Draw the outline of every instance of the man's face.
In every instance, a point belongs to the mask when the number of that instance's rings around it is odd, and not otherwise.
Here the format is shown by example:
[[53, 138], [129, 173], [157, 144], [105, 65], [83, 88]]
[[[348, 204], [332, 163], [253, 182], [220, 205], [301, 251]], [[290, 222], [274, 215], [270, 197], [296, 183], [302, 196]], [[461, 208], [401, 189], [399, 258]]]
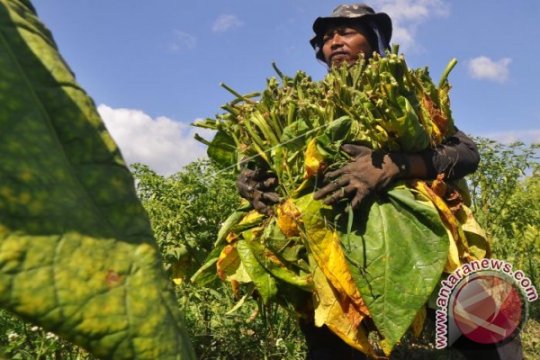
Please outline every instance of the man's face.
[[373, 51], [373, 50], [367, 39], [357, 28], [343, 25], [337, 25], [329, 28], [324, 35], [323, 38], [322, 52], [326, 63], [330, 66], [334, 66], [342, 64], [344, 62], [351, 64], [355, 62], [360, 56], [370, 55]]

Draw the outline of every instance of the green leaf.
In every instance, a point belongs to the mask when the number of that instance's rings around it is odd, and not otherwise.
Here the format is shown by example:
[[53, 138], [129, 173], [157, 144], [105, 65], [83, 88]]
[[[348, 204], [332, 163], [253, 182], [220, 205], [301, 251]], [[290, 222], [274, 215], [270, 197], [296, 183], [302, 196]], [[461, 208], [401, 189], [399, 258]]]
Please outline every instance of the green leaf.
[[232, 227], [237, 226], [244, 216], [246, 215], [247, 211], [243, 210], [237, 210], [232, 213], [223, 223], [218, 232], [217, 239], [214, 245], [215, 246], [219, 245], [226, 237], [229, 233]]
[[207, 150], [208, 157], [223, 167], [228, 167], [236, 164], [237, 160], [236, 145], [233, 138], [223, 131], [218, 130], [215, 136], [211, 142]]
[[278, 279], [284, 282], [292, 285], [304, 290], [309, 291], [313, 289], [311, 276], [306, 274], [298, 274], [286, 267], [286, 265], [277, 256], [256, 240], [246, 241], [246, 243], [253, 255], [266, 271]]
[[84, 347], [98, 357], [106, 359], [193, 359], [194, 355], [178, 311], [176, 301], [161, 265], [159, 254], [148, 219], [136, 195], [133, 180], [116, 145], [106, 130], [92, 101], [75, 81], [72, 73], [59, 54], [49, 31], [40, 23], [30, 2], [22, 0], [0, 0], [0, 151], [2, 158], [0, 165], [0, 306], [69, 340]]
[[203, 286], [207, 286], [217, 279], [216, 268], [216, 264], [219, 258], [219, 256], [224, 246], [221, 244], [214, 247], [203, 263], [203, 265], [194, 273], [190, 279], [190, 281], [198, 285]]
[[425, 149], [429, 144], [429, 138], [426, 132], [420, 124], [421, 124], [415, 111], [408, 99], [403, 96], [399, 96], [397, 100], [404, 115], [396, 119], [396, 123], [391, 125], [398, 136], [398, 142], [401, 146], [401, 149], [405, 151], [417, 151]]
[[267, 272], [257, 260], [255, 256], [245, 240], [240, 240], [235, 244], [242, 263], [249, 276], [252, 280], [265, 303], [267, 303], [276, 296], [278, 290], [275, 280], [270, 273]]
[[295, 151], [302, 150], [305, 146], [306, 141], [306, 137], [310, 132], [310, 128], [303, 119], [295, 119], [297, 120], [285, 127], [281, 136], [280, 139], [282, 146], [291, 151]]
[[[368, 209], [356, 212], [349, 236], [342, 236], [342, 243], [354, 279], [378, 329], [391, 349], [399, 341], [411, 324], [420, 308], [425, 304], [440, 278], [447, 259], [449, 242], [446, 231], [435, 208], [415, 198], [411, 190], [399, 185], [388, 191], [387, 197], [378, 197]], [[338, 224], [341, 234], [347, 234], [347, 220], [345, 219]]]
[[351, 132], [353, 125], [351, 118], [347, 116], [343, 116], [334, 120], [328, 124], [327, 128], [325, 128], [323, 133], [317, 137], [318, 150], [322, 153], [323, 156], [332, 158], [335, 157], [339, 150], [341, 145], [347, 140], [351, 141]]

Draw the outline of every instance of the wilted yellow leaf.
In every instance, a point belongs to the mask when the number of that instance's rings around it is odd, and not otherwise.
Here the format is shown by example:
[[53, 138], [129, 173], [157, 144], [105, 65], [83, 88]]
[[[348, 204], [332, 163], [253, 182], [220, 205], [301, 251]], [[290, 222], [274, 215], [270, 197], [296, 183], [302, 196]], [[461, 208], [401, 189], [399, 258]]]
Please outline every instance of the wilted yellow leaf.
[[[435, 193], [424, 181], [416, 181], [413, 185], [413, 187], [431, 201], [434, 206], [436, 207], [449, 234], [450, 242], [448, 260], [444, 271], [452, 271], [461, 265], [461, 259], [470, 257], [467, 248], [467, 242], [459, 222], [442, 198]], [[456, 260], [456, 248], [458, 255]]]
[[431, 98], [427, 95], [421, 98], [423, 106], [426, 110], [429, 115], [431, 122], [431, 130], [432, 132], [431, 136], [437, 144], [441, 142], [444, 136], [447, 132], [448, 128], [451, 123], [448, 118], [444, 116], [443, 112], [438, 108], [436, 106]]
[[229, 244], [234, 243], [237, 239], [238, 241], [238, 235], [233, 232], [229, 232], [231, 233], [228, 233], [225, 239]]
[[232, 275], [236, 271], [240, 264], [240, 259], [237, 252], [236, 248], [232, 245], [226, 245], [220, 254], [218, 260], [216, 264], [218, 277], [222, 280], [225, 280], [227, 277], [227, 275]]
[[340, 243], [339, 236], [337, 232], [327, 227], [323, 216], [320, 215], [320, 211], [323, 207], [322, 202], [310, 199], [307, 199], [307, 203], [297, 204], [302, 214], [302, 221], [304, 225], [304, 239], [310, 253], [333, 287], [339, 292], [342, 297], [348, 297], [357, 309], [359, 311], [367, 315], [369, 312], [353, 279]]
[[352, 347], [369, 355], [373, 355], [373, 350], [368, 341], [367, 331], [360, 325], [365, 315], [357, 310], [355, 306], [351, 303], [349, 298], [343, 298], [332, 286], [328, 281], [326, 277], [319, 267], [316, 265], [313, 271], [314, 291], [314, 314], [315, 326], [320, 327], [325, 325], [348, 344]]
[[478, 260], [487, 257], [491, 256], [491, 252], [490, 245], [485, 232], [476, 221], [472, 213], [471, 209], [463, 205], [459, 219], [462, 223], [462, 228], [467, 238], [468, 243], [470, 252], [473, 257]]
[[280, 229], [286, 237], [299, 236], [299, 231], [297, 224], [301, 215], [300, 212], [291, 199], [289, 199], [278, 206], [277, 211], [277, 223]]
[[321, 268], [332, 284], [342, 295], [346, 295], [358, 309], [365, 314], [370, 314], [353, 279], [349, 269], [339, 241], [339, 237], [337, 232], [327, 229], [321, 229], [319, 233], [313, 231], [308, 237], [313, 240], [311, 245], [318, 248], [314, 252], [314, 257]]
[[305, 167], [304, 178], [308, 178], [317, 173], [323, 164], [324, 157], [317, 148], [317, 142], [314, 137], [307, 145], [305, 153]]
[[238, 225], [256, 224], [260, 222], [264, 216], [265, 215], [260, 213], [255, 210], [251, 210], [245, 215], [239, 223]]
[[[424, 181], [416, 181], [413, 185], [414, 188], [431, 201], [437, 209], [446, 228], [450, 237], [448, 260], [445, 268], [445, 272], [452, 272], [464, 263], [476, 259], [480, 259], [489, 255], [489, 245], [484, 232], [476, 222], [469, 208], [462, 204], [456, 216], [441, 197], [434, 192]], [[471, 244], [468, 243], [470, 238]]]
[[462, 265], [459, 256], [459, 252], [451, 231], [446, 227], [449, 239], [449, 244], [448, 257], [447, 262], [444, 269], [444, 272], [448, 273], [452, 273], [454, 271]]
[[247, 283], [252, 281], [241, 262], [237, 249], [234, 245], [227, 245], [221, 252], [216, 264], [218, 277], [222, 280], [227, 280], [231, 282], [233, 286], [238, 283]]
[[423, 330], [426, 317], [426, 309], [424, 305], [417, 314], [411, 326], [412, 330], [414, 336], [418, 338], [421, 334]]

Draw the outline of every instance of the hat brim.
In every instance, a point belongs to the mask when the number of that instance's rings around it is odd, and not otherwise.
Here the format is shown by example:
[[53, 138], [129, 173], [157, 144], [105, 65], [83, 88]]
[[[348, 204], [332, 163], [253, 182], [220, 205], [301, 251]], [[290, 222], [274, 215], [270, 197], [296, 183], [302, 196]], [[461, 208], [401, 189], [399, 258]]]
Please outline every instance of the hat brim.
[[379, 31], [384, 37], [384, 43], [389, 44], [392, 34], [392, 22], [390, 17], [385, 13], [377, 13], [373, 14], [367, 14], [357, 17], [318, 17], [313, 24], [313, 31], [315, 32], [315, 36], [310, 41], [310, 43], [315, 50], [327, 29], [331, 26], [342, 23], [349, 24], [357, 22], [364, 23], [375, 22]]

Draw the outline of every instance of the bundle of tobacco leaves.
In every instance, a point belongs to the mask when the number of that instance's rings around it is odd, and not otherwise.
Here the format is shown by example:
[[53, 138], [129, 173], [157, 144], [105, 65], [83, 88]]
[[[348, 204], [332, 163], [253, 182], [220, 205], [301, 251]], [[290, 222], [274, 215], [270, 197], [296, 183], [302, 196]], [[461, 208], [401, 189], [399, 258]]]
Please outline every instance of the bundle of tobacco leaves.
[[[274, 301], [294, 306], [299, 313], [314, 320], [317, 326], [325, 325], [352, 346], [372, 356], [379, 348], [388, 354], [410, 327], [417, 333], [421, 330], [425, 314], [425, 305], [443, 274], [452, 271], [465, 262], [487, 256], [488, 248], [484, 235], [472, 217], [463, 192], [441, 178], [429, 183], [418, 180], [396, 183], [383, 194], [374, 194], [360, 209], [352, 210], [346, 200], [331, 207], [313, 199], [313, 192], [320, 187], [323, 171], [341, 166], [351, 159], [340, 150], [342, 144], [353, 143], [387, 151], [415, 152], [435, 146], [455, 131], [450, 109], [448, 76], [456, 61], [451, 60], [437, 85], [433, 83], [427, 68], [409, 69], [403, 56], [395, 49], [384, 57], [374, 55], [371, 59], [331, 69], [322, 81], [314, 81], [301, 70], [293, 77], [286, 76], [274, 65], [278, 77], [268, 78], [266, 89], [260, 93], [241, 95], [224, 85], [236, 98], [222, 107], [226, 111], [212, 119], [201, 120], [194, 125], [218, 131], [211, 142], [198, 138], [208, 145], [208, 156], [223, 166], [248, 166], [273, 172], [280, 181], [277, 190], [282, 200], [271, 215], [260, 214], [247, 205], [233, 213], [223, 225], [208, 261], [194, 277], [200, 281], [209, 270], [232, 284], [235, 290], [242, 285], [246, 292], [256, 291], [266, 303]], [[375, 324], [379, 339], [368, 338], [367, 317]]]

